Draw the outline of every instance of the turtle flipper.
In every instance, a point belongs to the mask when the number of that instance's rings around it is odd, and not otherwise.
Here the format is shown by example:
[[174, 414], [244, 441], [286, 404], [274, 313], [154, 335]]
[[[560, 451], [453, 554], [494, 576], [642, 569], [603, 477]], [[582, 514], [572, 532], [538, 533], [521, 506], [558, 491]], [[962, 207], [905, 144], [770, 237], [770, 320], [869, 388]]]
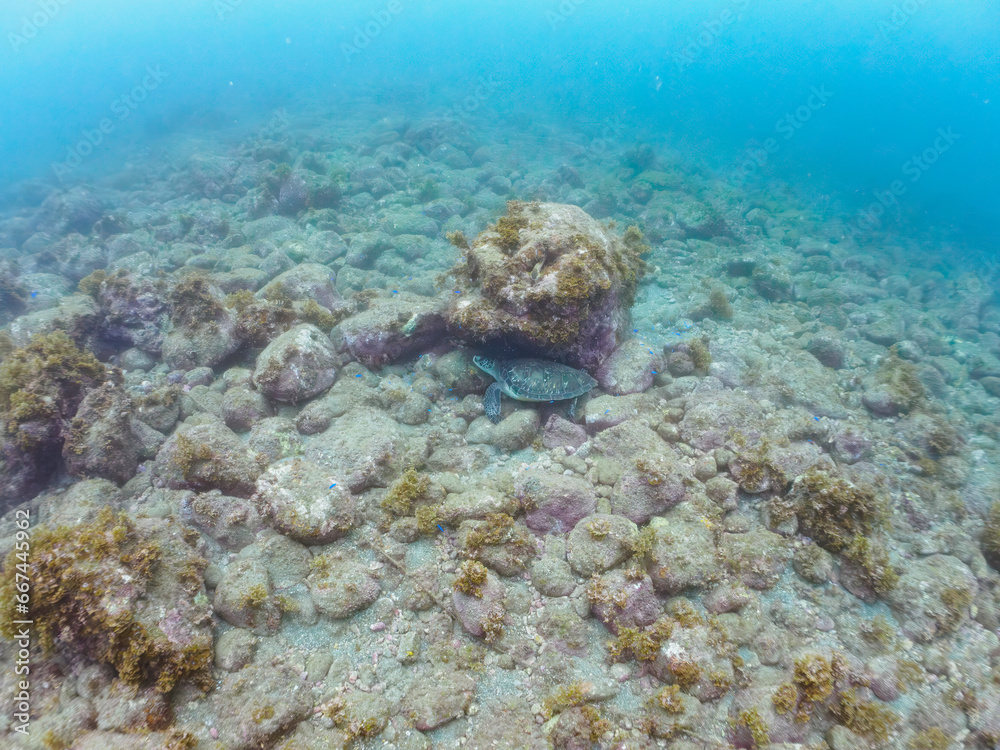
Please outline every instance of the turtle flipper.
[[501, 397], [502, 391], [501, 386], [495, 382], [488, 387], [484, 397], [484, 406], [486, 414], [495, 425], [501, 421]]
[[575, 417], [576, 409], [578, 398], [574, 397], [570, 402], [568, 410], [568, 420], [575, 422]]

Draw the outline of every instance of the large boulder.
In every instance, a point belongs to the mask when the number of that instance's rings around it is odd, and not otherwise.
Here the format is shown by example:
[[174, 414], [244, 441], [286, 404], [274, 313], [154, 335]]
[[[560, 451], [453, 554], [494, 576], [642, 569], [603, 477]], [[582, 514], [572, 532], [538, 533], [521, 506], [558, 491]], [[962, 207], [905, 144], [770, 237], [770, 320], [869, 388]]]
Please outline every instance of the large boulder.
[[277, 531], [305, 544], [325, 544], [345, 536], [355, 523], [355, 502], [342, 481], [311, 462], [299, 457], [293, 457], [274, 463], [257, 480], [257, 492], [255, 496], [262, 514], [268, 516]]
[[131, 400], [123, 389], [113, 383], [106, 383], [90, 391], [84, 397], [71, 424], [63, 446], [63, 457], [69, 474], [82, 477], [99, 476], [124, 485], [135, 473], [138, 465], [140, 444], [133, 433], [130, 418]]
[[310, 324], [301, 324], [284, 333], [270, 343], [259, 356], [253, 378], [254, 384], [268, 397], [277, 401], [294, 403], [308, 399], [324, 391], [333, 384], [336, 374], [336, 357], [328, 338], [321, 330]]
[[323, 264], [305, 262], [299, 264], [276, 277], [257, 293], [257, 298], [262, 300], [286, 298], [295, 301], [304, 301], [313, 300], [321, 306], [329, 310], [333, 309], [339, 305], [341, 299], [334, 282], [335, 278], [333, 272]]
[[[36, 618], [32, 636], [49, 651], [57, 650], [68, 671], [78, 674], [87, 663], [109, 665], [124, 684], [153, 687], [160, 693], [170, 693], [179, 682], [190, 682], [206, 690], [211, 684], [212, 622], [203, 580], [206, 559], [184, 528], [171, 519], [134, 517], [102, 507], [91, 521], [65, 525], [43, 524], [31, 530], [31, 558], [23, 565], [24, 576], [32, 581], [31, 613]], [[12, 550], [5, 563], [8, 574], [0, 588], [4, 601], [12, 601], [16, 593], [14, 576], [17, 552]], [[12, 606], [0, 615], [0, 633], [9, 638], [17, 632], [17, 614]]]
[[249, 497], [255, 491], [255, 481], [262, 471], [254, 456], [243, 441], [220, 421], [208, 420], [200, 424], [183, 425], [168, 438], [159, 449], [154, 462], [154, 476], [171, 489], [190, 489], [202, 492], [216, 489], [238, 497]]
[[224, 305], [224, 297], [219, 289], [201, 275], [189, 275], [178, 282], [169, 296], [172, 310], [171, 317], [171, 327], [162, 344], [162, 354], [164, 362], [173, 369], [189, 370], [199, 367], [213, 367], [237, 351], [240, 345], [234, 312]]
[[354, 358], [369, 368], [376, 369], [426, 351], [440, 344], [446, 333], [445, 305], [440, 298], [429, 298], [403, 291], [384, 296], [371, 298], [366, 309], [346, 319], [333, 329], [331, 336], [339, 352]]
[[505, 346], [564, 361], [576, 367], [594, 370], [629, 334], [629, 312], [644, 265], [638, 254], [646, 250], [638, 231], [630, 228], [621, 239], [577, 206], [563, 204], [508, 202], [508, 213], [479, 235], [465, 251], [465, 265], [450, 316], [451, 335], [472, 345]]

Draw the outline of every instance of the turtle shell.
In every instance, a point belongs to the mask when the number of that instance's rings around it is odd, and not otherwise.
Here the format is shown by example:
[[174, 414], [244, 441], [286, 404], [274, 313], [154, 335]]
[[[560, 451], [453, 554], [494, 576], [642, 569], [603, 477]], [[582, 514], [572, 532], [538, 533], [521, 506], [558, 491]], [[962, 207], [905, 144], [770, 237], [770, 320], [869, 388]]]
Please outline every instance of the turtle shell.
[[591, 390], [598, 382], [585, 372], [565, 365], [550, 361], [532, 358], [504, 360], [497, 369], [496, 378], [505, 393], [512, 398], [523, 401], [550, 401], [574, 398]]

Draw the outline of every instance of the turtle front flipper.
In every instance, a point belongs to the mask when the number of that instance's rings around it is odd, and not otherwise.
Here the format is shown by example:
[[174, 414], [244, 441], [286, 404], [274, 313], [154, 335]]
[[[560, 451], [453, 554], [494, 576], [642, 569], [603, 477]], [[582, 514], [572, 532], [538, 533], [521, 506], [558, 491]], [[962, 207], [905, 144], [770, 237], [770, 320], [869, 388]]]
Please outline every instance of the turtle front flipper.
[[488, 387], [484, 397], [484, 406], [486, 414], [493, 424], [498, 424], [501, 420], [501, 397], [502, 391], [501, 386], [495, 382]]

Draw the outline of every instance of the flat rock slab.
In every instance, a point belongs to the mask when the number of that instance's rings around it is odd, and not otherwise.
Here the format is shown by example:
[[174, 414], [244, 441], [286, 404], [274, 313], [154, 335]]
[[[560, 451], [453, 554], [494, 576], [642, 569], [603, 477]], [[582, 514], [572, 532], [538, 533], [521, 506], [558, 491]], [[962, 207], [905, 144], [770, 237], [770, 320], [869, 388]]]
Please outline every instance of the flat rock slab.
[[428, 731], [462, 716], [471, 704], [476, 684], [475, 680], [464, 672], [442, 669], [422, 675], [414, 680], [403, 702], [403, 714], [412, 718], [414, 727], [420, 731]]
[[400, 292], [371, 300], [368, 309], [348, 318], [336, 326], [331, 335], [339, 352], [348, 354], [369, 368], [377, 369], [441, 345], [446, 332], [445, 299], [429, 298], [406, 292]]
[[255, 498], [262, 514], [267, 516], [276, 530], [304, 544], [326, 544], [342, 537], [353, 527], [355, 519], [355, 502], [344, 481], [310, 461], [296, 457], [275, 462], [257, 480]]
[[515, 494], [529, 503], [531, 508], [526, 515], [526, 524], [537, 533], [564, 533], [569, 531], [583, 518], [594, 513], [598, 500], [593, 485], [577, 477], [530, 469], [515, 478]]

